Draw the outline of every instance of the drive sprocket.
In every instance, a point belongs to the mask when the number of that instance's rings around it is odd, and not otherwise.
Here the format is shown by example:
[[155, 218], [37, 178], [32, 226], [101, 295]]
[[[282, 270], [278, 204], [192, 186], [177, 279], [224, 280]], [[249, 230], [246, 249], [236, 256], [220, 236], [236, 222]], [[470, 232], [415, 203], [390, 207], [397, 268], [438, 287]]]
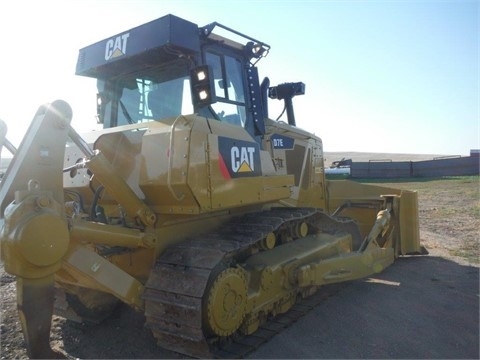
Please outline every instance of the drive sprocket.
[[227, 268], [219, 273], [209, 288], [205, 304], [206, 308], [205, 314], [207, 319], [206, 325], [211, 332], [218, 336], [228, 336], [234, 333], [240, 326], [244, 320], [248, 293], [247, 282], [245, 272], [240, 268]]

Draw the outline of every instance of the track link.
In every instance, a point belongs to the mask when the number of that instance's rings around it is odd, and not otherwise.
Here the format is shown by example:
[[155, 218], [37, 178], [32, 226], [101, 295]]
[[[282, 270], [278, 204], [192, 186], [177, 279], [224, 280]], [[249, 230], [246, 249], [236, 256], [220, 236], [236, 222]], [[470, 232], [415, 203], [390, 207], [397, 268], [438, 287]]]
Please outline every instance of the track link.
[[[145, 305], [146, 326], [150, 328], [159, 345], [170, 350], [197, 358], [226, 357], [241, 357], [252, 350], [275, 334], [271, 329], [262, 327], [252, 335], [246, 336], [233, 335], [225, 338], [206, 337], [202, 324], [205, 316], [202, 312], [204, 295], [212, 281], [220, 271], [239, 262], [249, 254], [249, 250], [269, 234], [298, 221], [307, 221], [309, 225], [319, 231], [337, 231], [343, 222], [346, 229], [354, 225], [351, 220], [347, 221], [336, 220], [323, 213], [311, 208], [275, 208], [268, 211], [253, 213], [234, 218], [213, 232], [178, 244], [169, 248], [158, 258], [147, 283], [144, 295]], [[288, 319], [295, 320], [305, 312], [301, 305], [294, 305], [298, 308], [274, 321], [283, 321], [288, 327]]]

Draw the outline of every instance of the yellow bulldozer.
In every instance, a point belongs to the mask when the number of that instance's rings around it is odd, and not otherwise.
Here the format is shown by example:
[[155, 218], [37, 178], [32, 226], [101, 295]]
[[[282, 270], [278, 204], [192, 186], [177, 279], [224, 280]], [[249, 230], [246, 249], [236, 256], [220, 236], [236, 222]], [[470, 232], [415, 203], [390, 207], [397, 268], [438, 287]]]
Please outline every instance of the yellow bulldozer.
[[[51, 358], [59, 355], [50, 348], [51, 317], [54, 313], [76, 321], [97, 323], [106, 318], [120, 301], [145, 314], [146, 324], [161, 347], [194, 357], [213, 357], [217, 348], [237, 337], [252, 334], [271, 317], [284, 312], [325, 285], [364, 277], [383, 271], [400, 255], [425, 253], [419, 239], [417, 193], [347, 181], [326, 180], [322, 140], [296, 125], [292, 98], [305, 94], [304, 82], [271, 85], [267, 77], [260, 83], [257, 62], [268, 54], [270, 45], [215, 22], [202, 27], [170, 14], [98, 42], [80, 50], [75, 74], [97, 79], [97, 116], [104, 129], [80, 136], [70, 124], [73, 110], [61, 99], [40, 107], [17, 150], [5, 137], [5, 123], [0, 130], [1, 142], [14, 156], [0, 184], [1, 252], [6, 271], [16, 276], [18, 309], [28, 353], [31, 358]], [[268, 101], [283, 101], [286, 121], [269, 118]]]

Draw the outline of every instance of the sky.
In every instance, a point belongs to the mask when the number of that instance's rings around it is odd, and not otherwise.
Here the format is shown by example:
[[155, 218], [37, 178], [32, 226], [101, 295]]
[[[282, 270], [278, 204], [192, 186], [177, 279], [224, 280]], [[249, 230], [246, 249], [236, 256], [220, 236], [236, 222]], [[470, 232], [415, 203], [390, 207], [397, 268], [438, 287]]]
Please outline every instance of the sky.
[[[347, 151], [415, 154], [469, 155], [471, 149], [480, 149], [479, 42], [480, 4], [479, 0], [382, 0], [338, 0], [239, 0], [134, 0], [28, 1], [17, 0], [0, 2], [0, 117], [8, 126], [7, 138], [17, 147], [40, 104], [60, 99], [67, 101], [73, 109], [72, 125], [80, 134], [100, 127], [95, 122], [96, 104], [96, 84], [94, 79], [79, 77], [74, 74], [79, 49], [167, 14], [173, 14], [202, 26], [215, 21], [271, 45], [270, 54], [258, 63], [260, 78], [269, 76], [271, 85], [302, 81], [307, 85], [305, 95], [293, 98], [297, 126], [321, 136], [325, 151]], [[282, 102], [270, 99], [270, 116], [275, 119], [282, 111]]]

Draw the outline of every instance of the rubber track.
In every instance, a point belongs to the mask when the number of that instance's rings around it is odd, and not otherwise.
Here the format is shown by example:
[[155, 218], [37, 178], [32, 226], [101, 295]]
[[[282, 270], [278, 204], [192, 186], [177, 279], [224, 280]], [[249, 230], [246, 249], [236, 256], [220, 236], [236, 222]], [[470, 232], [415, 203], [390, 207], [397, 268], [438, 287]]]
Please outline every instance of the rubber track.
[[[144, 294], [145, 306], [146, 326], [151, 329], [160, 346], [179, 353], [198, 358], [227, 357], [243, 357], [277, 333], [276, 329], [280, 330], [304, 314], [312, 307], [303, 301], [281, 316], [276, 317], [273, 322], [269, 322], [252, 335], [240, 337], [233, 336], [221, 342], [205, 338], [203, 330], [202, 298], [209, 285], [209, 280], [215, 277], [215, 273], [236, 262], [241, 253], [264, 238], [269, 233], [275, 231], [288, 222], [303, 219], [314, 219], [313, 223], [320, 225], [316, 217], [326, 215], [310, 208], [276, 208], [269, 211], [248, 214], [231, 220], [213, 232], [168, 248], [157, 260], [146, 286]], [[337, 221], [327, 217], [326, 226], [332, 229], [332, 223]], [[315, 296], [304, 300], [315, 301]]]

